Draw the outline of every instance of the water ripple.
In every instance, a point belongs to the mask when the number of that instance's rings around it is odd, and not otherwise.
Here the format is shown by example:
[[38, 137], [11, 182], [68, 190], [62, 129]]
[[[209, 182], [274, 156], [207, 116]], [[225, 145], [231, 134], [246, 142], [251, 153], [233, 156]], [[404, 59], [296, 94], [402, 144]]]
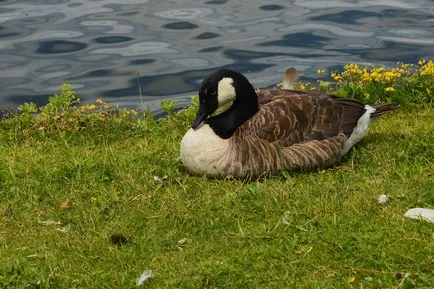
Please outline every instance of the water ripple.
[[120, 48], [109, 48], [95, 49], [90, 53], [99, 54], [116, 54], [129, 57], [134, 56], [138, 56], [148, 54], [158, 54], [177, 53], [177, 50], [171, 48], [173, 45], [169, 43], [159, 42], [143, 42], [141, 43], [136, 43], [129, 46], [124, 47]]
[[84, 43], [77, 42], [62, 40], [57, 40], [55, 41], [43, 41], [38, 43], [38, 47], [35, 52], [36, 53], [44, 54], [65, 53], [69, 53], [74, 52], [85, 49], [88, 46]]
[[202, 79], [218, 68], [232, 68], [247, 74], [255, 86], [273, 86], [287, 66], [294, 66], [303, 73], [305, 79], [315, 81], [318, 77], [316, 69], [334, 70], [349, 62], [390, 66], [399, 61], [416, 63], [422, 57], [434, 57], [434, 6], [432, 0], [355, 0], [307, 1], [303, 0], [266, 2], [261, 0], [242, 0], [238, 1], [216, 0], [161, 1], [153, 0], [103, 0], [93, 1], [71, 0], [29, 1], [0, 1], [0, 68], [4, 73], [0, 74], [0, 109], [15, 106], [23, 101], [46, 102], [49, 95], [56, 91], [61, 83], [70, 81], [85, 102], [102, 96], [117, 104], [133, 106], [141, 103], [138, 91], [142, 92], [144, 102], [156, 109], [160, 100], [169, 96], [185, 105], [196, 92]]
[[169, 23], [162, 26], [167, 29], [182, 30], [186, 30], [195, 29], [199, 27], [200, 26], [190, 23], [191, 22], [181, 21], [183, 22], [179, 22]]

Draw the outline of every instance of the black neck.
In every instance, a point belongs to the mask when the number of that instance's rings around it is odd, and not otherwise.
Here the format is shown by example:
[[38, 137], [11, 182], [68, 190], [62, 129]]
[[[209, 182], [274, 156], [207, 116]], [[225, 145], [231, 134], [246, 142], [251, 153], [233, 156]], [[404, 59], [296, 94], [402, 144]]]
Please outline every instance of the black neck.
[[209, 118], [205, 121], [219, 137], [226, 139], [232, 136], [236, 129], [249, 119], [259, 110], [258, 97], [253, 87], [244, 76], [240, 75], [234, 82], [235, 84], [236, 98], [231, 107], [226, 111], [216, 116]]

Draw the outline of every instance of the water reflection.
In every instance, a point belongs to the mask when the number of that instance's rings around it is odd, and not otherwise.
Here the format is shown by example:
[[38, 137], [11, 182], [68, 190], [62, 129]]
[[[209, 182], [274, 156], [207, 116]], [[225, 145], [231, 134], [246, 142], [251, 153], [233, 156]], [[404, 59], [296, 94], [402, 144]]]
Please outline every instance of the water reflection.
[[259, 7], [259, 9], [267, 11], [273, 11], [285, 9], [285, 7], [280, 5], [272, 4], [270, 5], [263, 5]]
[[35, 52], [35, 53], [46, 54], [53, 54], [68, 53], [77, 51], [85, 49], [87, 45], [83, 43], [70, 41], [60, 40], [53, 40], [51, 41], [43, 41], [38, 43], [38, 47]]
[[178, 22], [170, 23], [163, 25], [163, 28], [170, 29], [178, 30], [187, 29], [187, 30], [191, 29], [195, 29], [199, 27], [200, 26], [190, 23], [191, 22], [181, 21], [183, 22]]
[[199, 35], [195, 36], [194, 39], [203, 40], [209, 39], [216, 38], [222, 35], [219, 35], [221, 34], [210, 32], [204, 32]]
[[357, 20], [368, 17], [378, 17], [381, 15], [378, 13], [366, 11], [354, 10], [346, 10], [348, 11], [343, 11], [338, 13], [330, 14], [326, 14], [313, 17], [310, 18], [310, 20], [319, 21], [329, 21], [342, 24], [357, 24]]
[[124, 36], [105, 36], [103, 37], [98, 37], [93, 40], [97, 43], [104, 44], [110, 44], [126, 42], [133, 40], [133, 38]]
[[276, 40], [259, 43], [256, 45], [261, 46], [272, 46], [293, 47], [297, 47], [316, 48], [324, 46], [330, 39], [329, 37], [315, 35], [311, 31], [310, 33], [306, 32], [298, 32], [300, 33], [287, 34], [283, 36], [281, 40]]
[[185, 104], [196, 91], [202, 78], [218, 68], [231, 68], [245, 73], [257, 87], [269, 86], [277, 82], [285, 68], [290, 65], [302, 71], [306, 78], [315, 80], [317, 68], [332, 70], [348, 62], [392, 66], [396, 61], [415, 62], [422, 57], [434, 57], [434, 7], [432, 0], [408, 1], [401, 0], [309, 1], [300, 0], [267, 2], [256, 0], [229, 1], [225, 0], [200, 1], [196, 0], [163, 2], [152, 0], [93, 1], [71, 0], [29, 1], [8, 0], [0, 2], [0, 77], [0, 108], [13, 107], [25, 101], [44, 103], [63, 81], [70, 82], [86, 102], [102, 97], [120, 105], [134, 106], [140, 104], [139, 87], [145, 102], [156, 108], [162, 98], [173, 97]]

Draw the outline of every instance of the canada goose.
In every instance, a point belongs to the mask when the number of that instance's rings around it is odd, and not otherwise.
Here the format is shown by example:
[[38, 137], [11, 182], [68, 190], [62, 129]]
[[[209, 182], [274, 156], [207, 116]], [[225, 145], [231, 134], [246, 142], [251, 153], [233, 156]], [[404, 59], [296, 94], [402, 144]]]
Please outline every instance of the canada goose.
[[[257, 176], [265, 173], [302, 167], [306, 168], [323, 167], [333, 164], [363, 137], [372, 118], [399, 107], [392, 104], [384, 104], [371, 106], [362, 104], [358, 101], [321, 93], [289, 90], [261, 90], [257, 92], [246, 78], [241, 73], [226, 69], [215, 72], [202, 82], [199, 92], [199, 108], [196, 119], [181, 141], [180, 158], [185, 167], [194, 174], [204, 174], [214, 176], [232, 176], [236, 177]], [[217, 109], [229, 102], [233, 103], [227, 110], [215, 116], [211, 116]]]

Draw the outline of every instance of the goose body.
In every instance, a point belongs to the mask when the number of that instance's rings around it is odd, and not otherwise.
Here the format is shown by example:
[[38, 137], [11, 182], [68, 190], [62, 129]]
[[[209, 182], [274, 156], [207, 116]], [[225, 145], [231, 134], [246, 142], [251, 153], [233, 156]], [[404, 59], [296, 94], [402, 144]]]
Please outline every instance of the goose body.
[[[327, 94], [289, 90], [263, 90], [256, 92], [245, 76], [230, 70], [219, 70], [203, 81], [199, 93], [199, 110], [196, 119], [181, 141], [180, 158], [185, 167], [192, 173], [216, 176], [232, 176], [239, 177], [254, 176], [277, 171], [304, 168], [326, 167], [336, 162], [344, 155], [362, 138], [373, 118], [397, 107], [393, 105], [368, 106], [354, 100], [342, 98]], [[229, 102], [233, 102], [229, 109], [218, 115], [209, 117], [216, 109]]]

